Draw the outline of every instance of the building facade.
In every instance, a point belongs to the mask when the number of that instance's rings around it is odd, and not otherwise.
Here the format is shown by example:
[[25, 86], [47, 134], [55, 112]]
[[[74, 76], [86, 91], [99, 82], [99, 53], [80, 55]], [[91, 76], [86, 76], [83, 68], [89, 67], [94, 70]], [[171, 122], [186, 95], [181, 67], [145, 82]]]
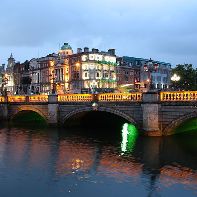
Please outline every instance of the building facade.
[[14, 85], [14, 76], [13, 72], [14, 73], [13, 71], [15, 63], [15, 59], [13, 57], [12, 52], [10, 56], [8, 59], [8, 63], [5, 71], [5, 75], [4, 76], [6, 80], [7, 78], [7, 84], [6, 82], [5, 86], [7, 90], [8, 94], [14, 94], [15, 90], [16, 92]]
[[[119, 72], [118, 70], [123, 70], [123, 72], [126, 67], [128, 71], [133, 72], [133, 78], [129, 78], [131, 79], [127, 81], [120, 81], [119, 84], [125, 83], [125, 85], [128, 81], [128, 84], [133, 84], [134, 91], [135, 90], [147, 92], [150, 88], [155, 89], [168, 89], [170, 85], [171, 68], [171, 64], [169, 63], [162, 62], [149, 59], [137, 58], [133, 57], [123, 56], [124, 57], [117, 58], [117, 62], [118, 66], [117, 68], [117, 72]], [[124, 71], [123, 74], [119, 74], [124, 78]]]
[[105, 92], [112, 91], [117, 87], [116, 74], [116, 59], [115, 50], [113, 49], [109, 49], [108, 52], [98, 51], [100, 50], [96, 49], [89, 50], [89, 48], [85, 47], [83, 52], [81, 48], [78, 48], [77, 53], [72, 55], [69, 57], [70, 75], [70, 91], [73, 92], [95, 92], [102, 91], [100, 92], [107, 91]]

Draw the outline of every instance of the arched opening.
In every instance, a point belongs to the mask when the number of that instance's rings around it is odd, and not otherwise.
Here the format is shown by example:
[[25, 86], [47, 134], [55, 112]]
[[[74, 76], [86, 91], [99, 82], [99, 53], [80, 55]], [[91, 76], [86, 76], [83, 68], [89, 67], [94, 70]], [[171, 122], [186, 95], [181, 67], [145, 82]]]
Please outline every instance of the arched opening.
[[113, 113], [102, 111], [84, 111], [80, 112], [73, 114], [65, 119], [64, 124], [65, 127], [71, 127], [78, 126], [87, 128], [91, 127], [92, 128], [114, 128], [121, 127], [124, 123], [128, 122], [128, 123], [130, 122], [135, 124], [133, 120], [131, 121], [123, 117], [117, 115]]
[[193, 133], [196, 134], [197, 132], [197, 113], [195, 112], [191, 112], [193, 113], [184, 114], [186, 115], [182, 116], [178, 119], [176, 119], [169, 124], [163, 131], [163, 135], [168, 135], [181, 134], [187, 133], [187, 136], [189, 133]]
[[20, 111], [11, 118], [11, 122], [10, 120], [11, 125], [18, 126], [23, 126], [27, 127], [28, 126], [33, 127], [31, 126], [36, 127], [42, 127], [47, 125], [46, 119], [43, 116], [36, 112], [31, 110], [22, 110]]
[[195, 155], [196, 157], [197, 143], [197, 117], [193, 117], [193, 118], [188, 119], [182, 122], [175, 128], [174, 127], [173, 134], [175, 134], [173, 137], [173, 138], [182, 149], [189, 155]]
[[184, 121], [176, 127], [175, 127], [173, 132], [175, 133], [173, 134], [187, 134], [185, 133], [190, 134], [195, 134], [193, 135], [197, 134], [197, 117], [193, 117], [195, 118], [191, 118]]
[[70, 116], [65, 118], [64, 125], [65, 128], [66, 126], [66, 132], [71, 131], [72, 133], [73, 129], [75, 133], [76, 129], [81, 136], [81, 132], [82, 133], [91, 137], [91, 135], [95, 137], [96, 136], [100, 138], [106, 139], [114, 141], [118, 140], [119, 143], [124, 137], [123, 145], [124, 147], [127, 142], [131, 144], [130, 140], [131, 138], [128, 139], [129, 136], [134, 135], [130, 133], [131, 129], [129, 125], [133, 125], [133, 127], [136, 127], [136, 124], [134, 120], [129, 120], [118, 115], [110, 112], [102, 111], [82, 111], [84, 112], [75, 113]]

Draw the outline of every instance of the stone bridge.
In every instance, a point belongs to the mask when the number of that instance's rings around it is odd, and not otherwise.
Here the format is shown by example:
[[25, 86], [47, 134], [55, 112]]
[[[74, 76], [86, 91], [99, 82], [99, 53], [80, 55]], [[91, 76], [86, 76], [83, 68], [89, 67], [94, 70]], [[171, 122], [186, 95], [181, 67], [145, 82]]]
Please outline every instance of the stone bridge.
[[128, 93], [120, 93], [98, 94], [76, 94], [54, 95], [42, 95], [20, 96], [16, 96], [0, 97], [0, 118], [6, 120], [11, 121], [19, 112], [26, 111], [34, 111], [44, 118], [49, 125], [63, 125], [66, 120], [80, 113], [80, 112], [97, 111], [109, 112], [123, 118], [129, 122], [137, 126], [145, 135], [154, 136], [170, 135], [173, 134], [175, 128], [188, 119], [197, 118], [197, 91], [181, 91], [177, 92], [168, 92]]

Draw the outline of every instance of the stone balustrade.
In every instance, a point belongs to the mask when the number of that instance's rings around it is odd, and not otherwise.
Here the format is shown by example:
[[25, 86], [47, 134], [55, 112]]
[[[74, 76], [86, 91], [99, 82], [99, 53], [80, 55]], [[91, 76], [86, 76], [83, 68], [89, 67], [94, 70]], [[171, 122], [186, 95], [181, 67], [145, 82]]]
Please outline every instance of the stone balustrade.
[[[137, 92], [135, 93], [111, 93], [91, 94], [69, 94], [57, 95], [58, 101], [59, 102], [96, 102], [94, 101], [103, 102], [128, 102], [126, 101], [133, 102], [141, 102], [143, 93]], [[166, 102], [183, 101], [181, 102], [197, 101], [197, 91], [176, 91], [172, 92], [160, 92], [160, 98], [158, 101], [162, 102]], [[13, 103], [14, 102], [21, 103], [19, 102], [40, 103], [45, 103], [49, 102], [48, 95], [33, 95], [29, 96], [21, 95], [17, 95], [13, 96], [9, 96], [5, 97], [1, 96], [0, 99], [0, 103], [9, 102]]]
[[26, 96], [20, 96], [16, 95], [18, 96], [9, 96], [7, 97], [7, 101], [12, 103], [13, 102], [26, 102], [27, 101], [26, 97], [27, 98]]
[[91, 94], [65, 94], [63, 95], [58, 95], [58, 102], [89, 102], [93, 101], [93, 95]]
[[197, 91], [177, 91], [175, 92], [161, 92], [160, 95], [160, 101], [171, 101], [169, 102], [177, 101], [175, 102], [180, 101], [197, 101]]
[[31, 95], [33, 96], [29, 96], [29, 102], [48, 102], [48, 95]]
[[141, 101], [142, 99], [142, 93], [106, 93], [102, 94], [98, 94], [98, 101], [111, 102], [129, 101]]

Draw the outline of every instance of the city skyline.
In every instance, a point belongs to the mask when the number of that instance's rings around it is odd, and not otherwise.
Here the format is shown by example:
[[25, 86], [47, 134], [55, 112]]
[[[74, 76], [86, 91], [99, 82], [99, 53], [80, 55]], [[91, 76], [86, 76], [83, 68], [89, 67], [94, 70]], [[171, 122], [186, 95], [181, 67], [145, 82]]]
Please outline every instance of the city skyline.
[[153, 0], [147, 1], [143, 0], [136, 2], [132, 0], [114, 1], [110, 0], [106, 1], [102, 0], [93, 2], [89, 0], [82, 1], [76, 0], [70, 2], [66, 2], [62, 0], [55, 1], [49, 0], [40, 2], [36, 0], [32, 2], [28, 2], [24, 0], [9, 0], [0, 2], [1, 9], [0, 18], [0, 64], [7, 63], [7, 59], [12, 52], [14, 57], [17, 61], [23, 62], [28, 59], [45, 56], [50, 53], [57, 52], [59, 48], [64, 42], [68, 42], [72, 47], [75, 53], [78, 47], [98, 48], [105, 51], [109, 48], [115, 48], [117, 56], [129, 56], [145, 58], [168, 62], [174, 66], [177, 64], [192, 63], [196, 68], [197, 62], [197, 58], [195, 54], [197, 50], [197, 27], [194, 26], [196, 18], [195, 7], [197, 6], [197, 2], [193, 0], [188, 1], [180, 0], [175, 0], [172, 2], [168, 0], [157, 1]]

